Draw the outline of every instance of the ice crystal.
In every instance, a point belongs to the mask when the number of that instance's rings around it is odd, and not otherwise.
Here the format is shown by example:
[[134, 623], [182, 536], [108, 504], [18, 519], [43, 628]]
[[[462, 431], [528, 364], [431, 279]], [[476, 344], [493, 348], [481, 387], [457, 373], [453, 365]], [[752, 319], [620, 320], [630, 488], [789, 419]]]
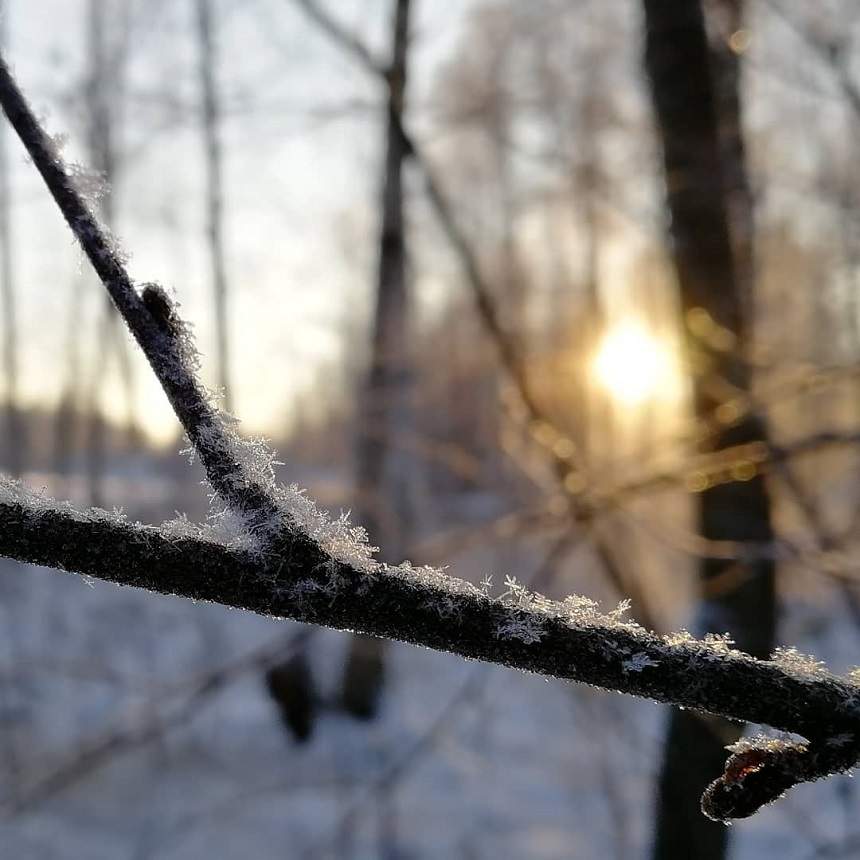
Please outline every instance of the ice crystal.
[[646, 652], [638, 652], [622, 662], [622, 667], [625, 672], [640, 672], [647, 668], [659, 665], [659, 661], [653, 660]]
[[103, 172], [90, 169], [76, 162], [66, 164], [66, 173], [78, 194], [92, 205], [108, 195], [110, 191], [110, 187]]
[[807, 745], [804, 741], [795, 740], [793, 736], [785, 733], [779, 733], [772, 735], [759, 733], [755, 735], [742, 737], [737, 741], [725, 747], [726, 750], [734, 754], [741, 754], [749, 752], [780, 752], [790, 749], [805, 750]]
[[507, 639], [518, 639], [527, 644], [533, 644], [539, 642], [544, 634], [538, 622], [532, 617], [512, 613], [499, 622], [495, 632], [496, 638]]
[[693, 644], [698, 642], [692, 634], [685, 629], [681, 629], [681, 630], [664, 635], [664, 640], [668, 646], [674, 647]]
[[792, 647], [778, 647], [771, 656], [771, 661], [785, 671], [804, 681], [816, 681], [831, 675], [823, 662], [811, 655], [805, 654]]

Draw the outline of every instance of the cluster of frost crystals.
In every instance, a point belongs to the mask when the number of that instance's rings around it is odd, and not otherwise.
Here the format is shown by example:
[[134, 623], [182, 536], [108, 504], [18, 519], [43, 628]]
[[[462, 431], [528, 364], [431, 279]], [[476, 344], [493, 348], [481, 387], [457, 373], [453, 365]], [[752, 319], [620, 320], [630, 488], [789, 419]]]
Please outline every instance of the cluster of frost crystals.
[[461, 613], [463, 598], [488, 598], [488, 591], [484, 586], [478, 587], [467, 581], [448, 575], [443, 569], [430, 566], [416, 566], [407, 560], [397, 565], [379, 565], [377, 571], [383, 575], [399, 579], [417, 590], [424, 592], [426, 597], [422, 604], [427, 608], [435, 611], [441, 619], [456, 620]]
[[720, 634], [716, 633], [706, 633], [700, 643], [703, 655], [707, 659], [711, 659], [715, 660], [722, 659], [731, 654], [738, 653], [733, 650], [734, 641], [731, 636], [727, 633]]
[[77, 509], [69, 501], [59, 501], [50, 496], [45, 488], [34, 489], [26, 486], [21, 482], [0, 474], [0, 503], [19, 506], [26, 509], [31, 516], [40, 516], [50, 513], [57, 513], [80, 522], [106, 522], [118, 525], [128, 523], [127, 517], [121, 508], [115, 508], [111, 510], [100, 508]]
[[[98, 255], [106, 260], [111, 259], [117, 260], [120, 264], [125, 265], [130, 261], [131, 257], [129, 253], [124, 250], [119, 239], [104, 226], [95, 227], [92, 221], [86, 218], [78, 217], [71, 222], [71, 226], [81, 245], [86, 248], [98, 247]], [[106, 247], [100, 247], [103, 239]]]
[[786, 733], [776, 733], [772, 735], [760, 733], [755, 735], [741, 737], [738, 741], [726, 746], [726, 750], [734, 754], [740, 754], [750, 752], [783, 752], [790, 749], [794, 749], [802, 751], [807, 749], [807, 744]]
[[672, 647], [688, 646], [698, 644], [698, 640], [686, 629], [682, 629], [678, 631], [666, 634], [663, 638], [666, 644]]
[[850, 683], [860, 686], [860, 667], [854, 667], [847, 673], [847, 678]]
[[539, 621], [529, 615], [511, 612], [507, 617], [500, 621], [495, 630], [495, 637], [502, 639], [518, 639], [526, 644], [533, 644], [540, 641], [544, 633]]
[[622, 668], [625, 673], [632, 672], [640, 672], [647, 668], [658, 666], [660, 662], [653, 660], [646, 652], [638, 652], [622, 662]]
[[190, 521], [186, 514], [177, 512], [173, 519], [163, 522], [159, 528], [160, 532], [166, 537], [170, 539], [206, 539], [205, 529], [198, 524]]
[[[198, 444], [203, 449], [224, 450], [239, 467], [235, 481], [237, 493], [240, 497], [244, 485], [254, 484], [268, 493], [277, 511], [269, 520], [261, 519], [260, 512], [252, 509], [238, 511], [213, 495], [210, 501], [209, 525], [215, 538], [231, 546], [260, 554], [264, 553], [268, 543], [288, 522], [313, 540], [330, 556], [337, 561], [366, 573], [376, 572], [381, 565], [373, 557], [378, 548], [369, 544], [365, 529], [350, 523], [348, 514], [344, 513], [333, 519], [306, 495], [306, 491], [295, 484], [284, 486], [276, 482], [276, 467], [282, 465], [264, 437], [241, 437], [236, 418], [213, 407], [214, 420], [202, 420], [195, 430]], [[195, 372], [200, 361], [189, 329], [182, 338], [183, 357]], [[186, 436], [187, 445], [182, 451], [192, 463], [197, 453], [194, 446]], [[215, 398], [209, 393], [211, 406]]]
[[825, 664], [813, 656], [799, 652], [795, 647], [778, 647], [774, 652], [771, 658], [771, 662], [800, 680], [812, 682], [832, 677]]
[[66, 164], [65, 171], [77, 193], [93, 206], [110, 193], [110, 187], [103, 172], [90, 169], [76, 162]]

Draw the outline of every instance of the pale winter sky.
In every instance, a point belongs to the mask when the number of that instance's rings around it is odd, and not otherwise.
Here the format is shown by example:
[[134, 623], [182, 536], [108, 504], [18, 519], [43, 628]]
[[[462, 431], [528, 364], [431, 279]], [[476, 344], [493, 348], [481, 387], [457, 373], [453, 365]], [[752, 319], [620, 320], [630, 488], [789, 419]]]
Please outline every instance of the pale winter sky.
[[[378, 102], [382, 96], [374, 82], [306, 22], [289, 0], [222, 0], [218, 6], [221, 56], [220, 84], [230, 111], [225, 126], [227, 230], [236, 413], [249, 431], [275, 433], [289, 424], [291, 398], [319, 381], [319, 368], [339, 350], [345, 324], [365, 318], [374, 257], [373, 235], [382, 133], [379, 111], [353, 106]], [[204, 183], [201, 136], [196, 120], [182, 106], [198, 104], [192, 0], [108, 0], [107, 6], [132, 12], [128, 103], [119, 133], [123, 152], [120, 177], [115, 188], [119, 236], [132, 257], [132, 276], [142, 281], [157, 280], [173, 288], [197, 331], [208, 382], [214, 379], [212, 315], [204, 241]], [[103, 289], [94, 281], [18, 142], [6, 136], [12, 169], [13, 221], [24, 402], [56, 402], [68, 375], [67, 345], [71, 330], [82, 348], [81, 371], [85, 388], [96, 373], [106, 379], [102, 401], [114, 414], [125, 414], [115, 366], [99, 367], [93, 349], [96, 316], [103, 304]], [[84, 125], [68, 98], [79, 95], [85, 71], [86, 0], [2, 0], [12, 68], [53, 133], [68, 133], [67, 156], [84, 162]], [[438, 64], [452, 51], [465, 13], [475, 0], [417, 2], [411, 93], [417, 103], [426, 99]], [[144, 428], [157, 439], [172, 435], [176, 426], [171, 411], [143, 360], [133, 351], [138, 415]], [[328, 8], [380, 50], [387, 42], [388, 0], [329, 0]], [[73, 290], [84, 296], [81, 320], [70, 325]], [[427, 282], [421, 289], [430, 302], [442, 286]], [[172, 116], [169, 101], [181, 106]]]

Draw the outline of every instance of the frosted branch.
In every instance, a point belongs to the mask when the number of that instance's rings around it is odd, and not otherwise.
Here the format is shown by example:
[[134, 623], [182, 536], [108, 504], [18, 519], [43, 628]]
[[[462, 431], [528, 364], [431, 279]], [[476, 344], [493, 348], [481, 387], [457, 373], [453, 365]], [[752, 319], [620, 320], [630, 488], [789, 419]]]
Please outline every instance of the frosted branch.
[[253, 519], [274, 519], [279, 512], [263, 486], [251, 476], [236, 451], [236, 436], [230, 432], [196, 375], [196, 355], [187, 331], [179, 321], [165, 292], [151, 284], [139, 295], [126, 269], [117, 244], [95, 217], [78, 188], [76, 171], [66, 166], [53, 139], [44, 131], [11, 74], [4, 58], [0, 55], [0, 104], [122, 317], [143, 351], [202, 462], [212, 487], [237, 512], [249, 514]]
[[333, 559], [310, 537], [295, 531], [278, 556], [234, 548], [201, 537], [179, 536], [166, 529], [127, 523], [100, 511], [81, 512], [0, 492], [0, 554], [26, 562], [45, 565], [124, 585], [250, 610], [259, 614], [370, 634], [536, 673], [584, 683], [803, 735], [810, 744], [776, 749], [763, 742], [730, 759], [725, 776], [711, 787], [705, 799], [707, 813], [720, 819], [748, 815], [792, 785], [852, 768], [860, 757], [860, 686], [792, 655], [781, 654], [771, 661], [757, 661], [716, 636], [697, 641], [684, 633], [662, 638], [623, 618], [623, 608], [606, 616], [587, 598], [571, 597], [562, 602], [549, 601], [509, 579], [504, 595], [496, 598], [466, 582], [429, 569], [379, 566], [370, 571]]
[[[224, 421], [195, 375], [197, 360], [189, 332], [162, 288], [149, 284], [138, 294], [115, 246], [87, 206], [50, 138], [44, 133], [0, 57], [0, 103], [165, 390], [218, 494], [241, 516], [236, 540], [181, 520], [159, 528], [128, 523], [121, 516], [98, 510], [79, 511], [23, 489], [17, 483], [0, 481], [0, 555], [116, 583], [252, 611], [264, 615], [370, 634], [549, 676], [570, 680], [799, 734], [809, 743], [753, 740], [732, 755], [723, 776], [709, 788], [703, 801], [706, 813], [722, 820], [749, 815], [792, 785], [850, 769], [860, 760], [860, 686], [789, 650], [762, 662], [734, 649], [720, 636], [698, 641], [683, 633], [663, 638], [623, 618], [624, 607], [605, 615], [587, 598], [571, 597], [558, 603], [531, 592], [511, 578], [502, 597], [431, 568], [393, 567], [375, 562], [363, 536], [342, 519], [331, 523], [297, 488], [275, 488], [268, 453], [257, 444], [242, 441]], [[255, 541], [262, 529], [271, 540]]]

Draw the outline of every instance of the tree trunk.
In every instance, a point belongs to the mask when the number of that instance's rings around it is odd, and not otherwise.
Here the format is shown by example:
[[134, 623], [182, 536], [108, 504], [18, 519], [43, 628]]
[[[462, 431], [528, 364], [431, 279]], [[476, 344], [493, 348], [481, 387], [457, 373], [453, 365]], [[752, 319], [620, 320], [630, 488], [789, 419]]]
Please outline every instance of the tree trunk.
[[223, 159], [219, 134], [220, 108], [216, 83], [216, 44], [213, 30], [211, 0], [197, 0], [197, 18], [199, 51], [199, 77], [202, 96], [203, 123], [206, 163], [206, 205], [207, 233], [215, 311], [218, 375], [218, 386], [222, 390], [226, 412], [232, 412], [233, 406], [230, 379], [227, 297], [228, 292], [224, 254], [223, 223]]
[[[646, 28], [646, 62], [663, 150], [672, 253], [680, 290], [687, 348], [695, 373], [693, 384], [695, 418], [713, 422], [714, 411], [727, 397], [750, 390], [750, 369], [745, 357], [749, 336], [749, 299], [744, 293], [751, 275], [751, 246], [748, 217], [745, 238], [731, 216], [739, 189], [747, 188], [739, 113], [738, 75], [726, 75], [726, 64], [710, 55], [700, 0], [644, 0]], [[740, 736], [741, 726], [679, 710], [670, 719], [659, 791], [654, 857], [663, 860], [694, 857], [700, 860], [724, 858], [727, 847], [727, 830], [702, 816], [698, 800], [705, 786], [722, 768], [726, 755], [723, 747]], [[705, 559], [700, 564], [701, 593], [700, 632], [729, 632], [738, 648], [765, 658], [773, 648], [775, 625], [774, 567], [770, 561], [740, 562]], [[698, 529], [704, 539], [737, 542], [771, 540], [770, 502], [763, 476], [753, 473], [751, 480], [709, 485], [699, 495]], [[766, 427], [761, 417], [749, 413], [717, 431], [706, 447], [712, 451], [740, 443], [766, 440]]]
[[[356, 478], [359, 517], [373, 542], [384, 548], [382, 560], [398, 564], [406, 556], [413, 526], [413, 459], [399, 437], [411, 432], [413, 377], [409, 356], [410, 300], [408, 287], [402, 173], [409, 152], [397, 119], [403, 114], [409, 40], [410, 0], [396, 0], [392, 37], [392, 57], [388, 76], [389, 86], [388, 117], [382, 195], [378, 277], [370, 367], [358, 413], [356, 453]], [[344, 675], [342, 693], [343, 705], [358, 717], [370, 718], [376, 713], [384, 675], [384, 641], [356, 635], [352, 641]]]
[[[90, 65], [85, 90], [85, 101], [87, 116], [87, 145], [90, 164], [101, 175], [107, 190], [98, 200], [101, 218], [110, 231], [116, 227], [116, 184], [118, 176], [118, 164], [116, 140], [118, 109], [128, 48], [128, 21], [127, 17], [116, 39], [108, 37], [109, 18], [108, 5], [104, 0], [90, 0], [88, 15], [88, 52]], [[129, 443], [133, 445], [138, 436], [134, 407], [134, 382], [127, 346], [122, 334], [119, 317], [112, 302], [106, 299], [97, 326], [96, 355], [87, 393], [87, 474], [88, 492], [92, 506], [103, 507], [105, 502], [102, 483], [106, 465], [107, 423], [99, 405], [99, 397], [111, 353], [116, 357], [127, 400], [127, 432]]]
[[[6, 144], [7, 130], [5, 126], [0, 131], [0, 305], [2, 309], [2, 366], [5, 383], [5, 441], [1, 452], [10, 473], [14, 476], [19, 476], [23, 467], [25, 435], [23, 431], [18, 399], [18, 354], [16, 320], [16, 298], [14, 281], [13, 240], [11, 229], [11, 201], [10, 170]], [[0, 1], [0, 48], [5, 47], [7, 6]]]

